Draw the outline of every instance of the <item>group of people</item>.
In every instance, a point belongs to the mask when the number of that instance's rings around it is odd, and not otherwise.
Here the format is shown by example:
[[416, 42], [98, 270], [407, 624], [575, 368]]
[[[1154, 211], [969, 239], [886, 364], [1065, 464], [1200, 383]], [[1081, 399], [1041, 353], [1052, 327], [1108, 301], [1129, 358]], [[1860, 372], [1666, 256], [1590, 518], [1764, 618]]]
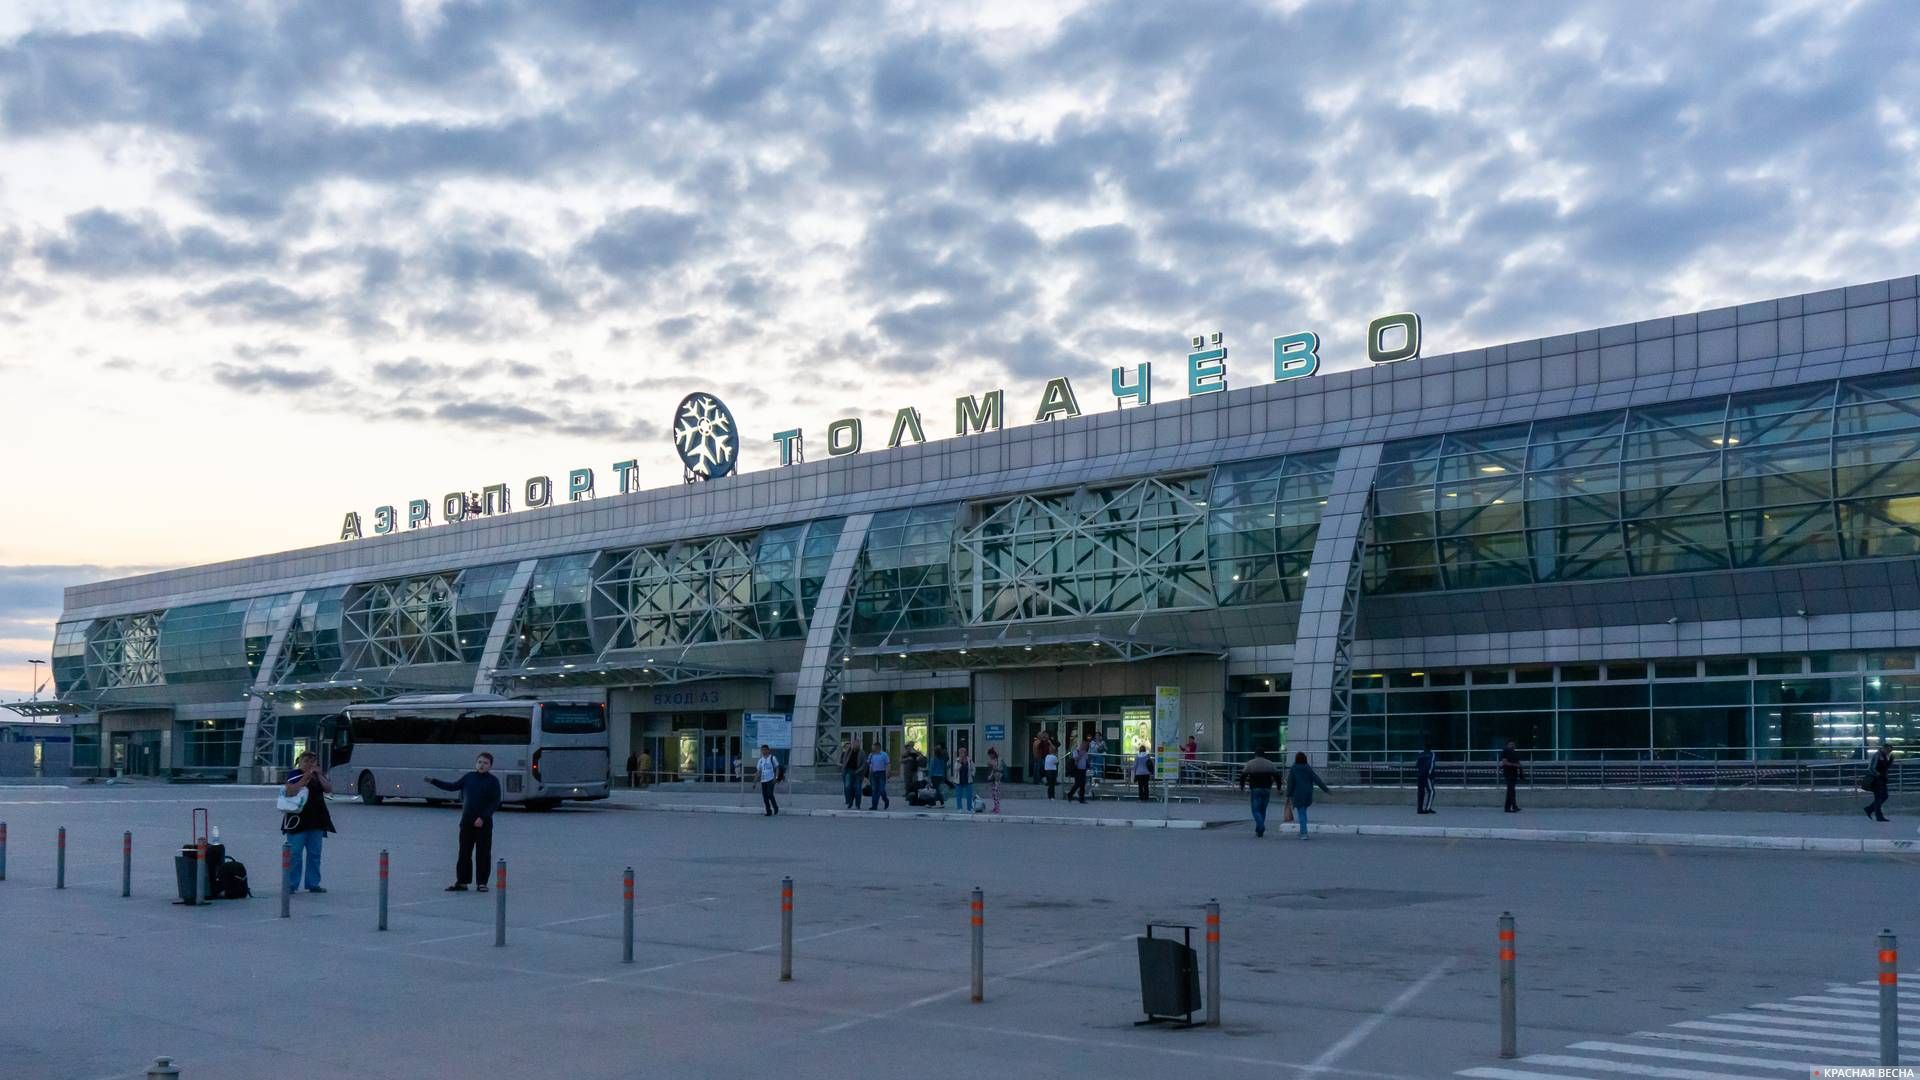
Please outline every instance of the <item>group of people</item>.
[[[985, 762], [974, 762], [967, 747], [961, 747], [951, 759], [944, 747], [936, 747], [930, 757], [919, 752], [915, 744], [907, 744], [902, 755], [902, 779], [909, 793], [924, 790], [936, 805], [945, 807], [948, 788], [952, 791], [956, 809], [971, 813], [979, 807], [986, 813], [1000, 814], [1004, 767], [997, 748], [989, 748]], [[843, 801], [846, 809], [859, 809], [863, 798], [870, 799], [868, 810], [891, 809], [887, 786], [891, 758], [879, 744], [869, 751], [844, 735], [836, 759], [843, 783]], [[988, 788], [984, 807], [976, 801], [975, 784], [984, 783]]]
[[1241, 769], [1238, 785], [1250, 791], [1250, 804], [1257, 837], [1264, 837], [1273, 788], [1280, 787], [1288, 815], [1298, 821], [1299, 837], [1303, 840], [1309, 839], [1308, 818], [1315, 786], [1331, 795], [1330, 789], [1312, 768], [1305, 752], [1296, 752], [1292, 766], [1283, 775], [1278, 764], [1262, 748]]
[[[284, 890], [291, 894], [303, 886], [308, 893], [327, 893], [320, 877], [324, 836], [336, 832], [325, 798], [334, 788], [314, 752], [304, 752], [296, 759], [295, 768], [280, 790], [288, 799], [305, 795], [299, 810], [283, 813], [281, 828], [290, 855], [284, 874]], [[487, 872], [492, 860], [493, 819], [504, 799], [500, 781], [491, 771], [495, 760], [489, 752], [478, 753], [473, 769], [452, 782], [429, 777], [427, 782], [440, 790], [458, 793], [462, 801], [455, 880], [445, 891], [461, 892], [476, 884], [478, 892], [487, 892]]]

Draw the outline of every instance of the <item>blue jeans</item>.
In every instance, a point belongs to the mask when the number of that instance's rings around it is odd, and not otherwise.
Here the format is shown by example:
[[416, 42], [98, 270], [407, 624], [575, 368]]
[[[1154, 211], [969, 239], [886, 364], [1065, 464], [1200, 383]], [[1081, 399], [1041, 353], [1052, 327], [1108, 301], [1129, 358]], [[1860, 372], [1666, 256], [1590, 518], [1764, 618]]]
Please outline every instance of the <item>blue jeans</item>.
[[284, 883], [286, 892], [298, 891], [304, 871], [305, 888], [312, 889], [321, 885], [321, 864], [322, 848], [325, 832], [321, 829], [309, 829], [285, 836], [291, 855]]
[[856, 808], [861, 798], [861, 774], [857, 772], [843, 772], [843, 794], [846, 808]]
[[1299, 827], [1299, 833], [1302, 838], [1306, 837], [1308, 833], [1308, 807], [1296, 804], [1294, 808]]
[[886, 783], [887, 775], [883, 772], [876, 772], [869, 774], [872, 785], [872, 802], [869, 808], [876, 810], [880, 808], [883, 802], [890, 808], [890, 801], [886, 792]]
[[1251, 811], [1257, 835], [1264, 834], [1266, 826], [1266, 818], [1271, 796], [1271, 789], [1255, 789], [1250, 792], [1251, 800]]
[[956, 784], [955, 789], [956, 808], [970, 813], [974, 808], [974, 789], [972, 783]]

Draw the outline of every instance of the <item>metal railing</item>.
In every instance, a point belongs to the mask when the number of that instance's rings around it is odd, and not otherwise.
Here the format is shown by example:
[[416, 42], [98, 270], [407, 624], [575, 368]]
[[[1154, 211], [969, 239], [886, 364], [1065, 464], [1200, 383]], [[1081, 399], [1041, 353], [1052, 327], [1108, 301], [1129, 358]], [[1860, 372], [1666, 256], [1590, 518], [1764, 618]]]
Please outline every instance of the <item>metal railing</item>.
[[[1872, 766], [1867, 759], [1719, 759], [1708, 757], [1649, 758], [1645, 752], [1620, 751], [1618, 757], [1599, 756], [1579, 759], [1529, 758], [1523, 750], [1521, 786], [1532, 789], [1559, 787], [1606, 787], [1688, 789], [1750, 789], [1797, 790], [1820, 794], [1854, 794]], [[1329, 784], [1374, 787], [1414, 787], [1418, 768], [1412, 756], [1389, 759], [1354, 761], [1314, 766]], [[1506, 783], [1496, 755], [1480, 752], [1439, 755], [1434, 774], [1439, 787], [1495, 787]], [[1214, 753], [1183, 761], [1180, 785], [1207, 788], [1234, 788], [1251, 753]], [[1889, 777], [1890, 792], [1920, 791], [1920, 769], [1906, 770], [1897, 755]], [[1284, 768], [1292, 756], [1273, 757]]]

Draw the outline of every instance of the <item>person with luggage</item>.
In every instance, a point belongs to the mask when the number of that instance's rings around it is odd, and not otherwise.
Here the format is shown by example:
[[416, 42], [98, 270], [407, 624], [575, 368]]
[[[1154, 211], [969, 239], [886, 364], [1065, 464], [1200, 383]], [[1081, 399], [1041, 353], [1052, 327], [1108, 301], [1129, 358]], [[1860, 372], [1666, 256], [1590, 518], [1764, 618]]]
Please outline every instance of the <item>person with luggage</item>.
[[857, 809], [860, 801], [862, 780], [865, 769], [865, 756], [860, 747], [854, 744], [849, 736], [843, 736], [838, 758], [838, 763], [842, 773], [844, 809]]
[[773, 816], [779, 814], [779, 808], [775, 794], [775, 788], [778, 781], [784, 777], [784, 770], [768, 744], [762, 744], [756, 765], [763, 801], [764, 816]]
[[499, 779], [490, 773], [495, 760], [490, 753], [482, 751], [476, 757], [474, 769], [451, 782], [428, 777], [427, 783], [441, 790], [460, 793], [461, 815], [456, 866], [456, 881], [445, 890], [451, 892], [466, 891], [470, 883], [476, 883], [478, 892], [488, 892], [487, 876], [492, 865], [492, 843], [494, 815], [502, 803], [503, 795]]
[[296, 762], [296, 771], [283, 786], [282, 795], [298, 798], [304, 791], [305, 799], [300, 811], [283, 814], [282, 831], [292, 854], [285, 876], [286, 892], [296, 892], [303, 881], [308, 893], [323, 893], [327, 891], [321, 884], [321, 859], [324, 836], [335, 831], [324, 797], [332, 788], [330, 780], [319, 767], [317, 755], [310, 751], [300, 755]]
[[1892, 754], [1889, 742], [1883, 741], [1875, 755], [1871, 760], [1866, 787], [1873, 797], [1871, 802], [1865, 809], [1866, 816], [1878, 822], [1889, 821], [1882, 809], [1888, 797]]
[[1078, 746], [1070, 754], [1070, 772], [1073, 779], [1073, 784], [1069, 792], [1068, 801], [1073, 801], [1076, 795], [1080, 804], [1085, 805], [1087, 801], [1087, 793], [1092, 756], [1090, 740], [1083, 736]]
[[1001, 788], [1004, 772], [1004, 767], [996, 747], [989, 747], [986, 767], [991, 805], [988, 812], [999, 815], [1002, 792]]
[[886, 789], [887, 771], [890, 763], [889, 756], [877, 743], [874, 749], [867, 757], [867, 769], [872, 792], [870, 810], [879, 810], [884, 806], [890, 810], [890, 800], [887, 795]]
[[1308, 840], [1308, 810], [1313, 800], [1313, 787], [1318, 786], [1321, 791], [1331, 794], [1330, 790], [1311, 767], [1305, 752], [1297, 752], [1288, 775], [1286, 793], [1289, 798], [1298, 822], [1300, 839]]

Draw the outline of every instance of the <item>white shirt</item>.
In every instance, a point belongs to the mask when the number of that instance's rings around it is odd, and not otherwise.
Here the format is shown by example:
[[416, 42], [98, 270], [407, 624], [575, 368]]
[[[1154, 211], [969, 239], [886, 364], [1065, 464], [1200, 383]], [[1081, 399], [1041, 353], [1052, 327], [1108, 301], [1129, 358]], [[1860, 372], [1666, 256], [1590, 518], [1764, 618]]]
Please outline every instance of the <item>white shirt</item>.
[[1043, 768], [1048, 771], [1054, 771], [1058, 769], [1059, 761], [1057, 754], [1049, 752], [1045, 757]]
[[764, 755], [758, 759], [759, 778], [763, 782], [776, 780], [778, 768], [778, 758], [772, 755]]

